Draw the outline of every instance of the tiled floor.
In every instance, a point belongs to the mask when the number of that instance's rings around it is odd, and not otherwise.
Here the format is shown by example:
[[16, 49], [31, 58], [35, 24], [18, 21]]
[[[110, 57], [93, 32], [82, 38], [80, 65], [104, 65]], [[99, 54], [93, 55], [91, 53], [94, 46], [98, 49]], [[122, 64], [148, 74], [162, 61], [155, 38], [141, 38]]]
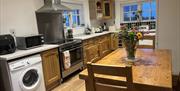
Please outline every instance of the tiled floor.
[[64, 82], [59, 86], [53, 90], [51, 91], [85, 91], [85, 81], [80, 79], [79, 78], [78, 73], [72, 76], [67, 80]]

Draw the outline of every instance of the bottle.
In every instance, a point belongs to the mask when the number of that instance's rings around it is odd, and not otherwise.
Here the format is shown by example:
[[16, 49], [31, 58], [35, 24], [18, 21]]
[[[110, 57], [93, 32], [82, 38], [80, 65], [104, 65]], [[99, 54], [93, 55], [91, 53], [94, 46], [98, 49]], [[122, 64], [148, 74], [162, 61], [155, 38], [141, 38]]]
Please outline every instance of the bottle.
[[85, 34], [89, 35], [89, 33], [90, 35], [92, 31], [91, 30], [89, 27], [89, 25], [87, 25], [87, 28], [85, 30]]
[[73, 30], [72, 29], [68, 29], [67, 32], [67, 38], [73, 38]]
[[107, 24], [105, 22], [103, 26], [103, 31], [108, 31]]

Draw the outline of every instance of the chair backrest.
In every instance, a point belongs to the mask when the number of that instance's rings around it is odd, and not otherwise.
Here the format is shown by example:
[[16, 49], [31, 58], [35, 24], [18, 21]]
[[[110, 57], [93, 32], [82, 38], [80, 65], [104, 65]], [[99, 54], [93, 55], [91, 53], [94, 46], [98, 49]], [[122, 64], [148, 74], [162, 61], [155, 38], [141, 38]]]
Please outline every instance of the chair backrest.
[[180, 72], [179, 74], [177, 84], [176, 91], [180, 91]]
[[[148, 44], [150, 43], [148, 42], [149, 43], [146, 43], [140, 44], [140, 42], [138, 46], [136, 47], [141, 48], [155, 49], [155, 36], [144, 36], [143, 40], [144, 42], [149, 41], [150, 41], [150, 42], [151, 43], [152, 42], [152, 44]], [[141, 41], [141, 40], [140, 39], [140, 41]]]
[[[133, 80], [132, 77], [132, 67], [123, 67], [112, 65], [105, 65], [93, 63], [88, 62], [87, 65], [89, 80], [90, 85], [92, 89], [90, 90], [93, 91], [131, 91], [132, 87]], [[110, 78], [106, 78], [106, 76], [112, 77], [114, 76], [122, 77], [126, 78], [125, 82], [124, 80], [117, 79], [119, 80], [112, 79]], [[96, 75], [101, 75], [100, 77]], [[103, 76], [105, 77], [102, 77]]]

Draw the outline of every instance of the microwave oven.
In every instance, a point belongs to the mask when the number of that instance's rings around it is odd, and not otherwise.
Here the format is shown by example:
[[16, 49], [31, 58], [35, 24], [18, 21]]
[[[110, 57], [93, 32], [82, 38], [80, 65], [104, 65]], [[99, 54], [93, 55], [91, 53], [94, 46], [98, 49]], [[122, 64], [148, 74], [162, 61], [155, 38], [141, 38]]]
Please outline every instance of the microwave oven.
[[22, 36], [16, 37], [17, 47], [19, 49], [20, 49], [24, 50], [33, 48], [38, 47], [44, 44], [44, 38], [42, 34], [38, 34], [40, 35], [34, 35], [26, 36]]

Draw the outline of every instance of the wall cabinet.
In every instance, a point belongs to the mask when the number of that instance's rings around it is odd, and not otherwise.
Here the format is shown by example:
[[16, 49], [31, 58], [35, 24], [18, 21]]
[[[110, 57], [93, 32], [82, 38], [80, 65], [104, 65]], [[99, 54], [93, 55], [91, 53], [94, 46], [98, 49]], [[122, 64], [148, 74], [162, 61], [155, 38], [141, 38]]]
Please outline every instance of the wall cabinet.
[[113, 16], [113, 12], [114, 14], [113, 9], [113, 0], [102, 0], [103, 12], [103, 18], [106, 19], [111, 19]]
[[53, 90], [52, 89], [60, 84], [60, 80], [61, 76], [60, 75], [60, 71], [59, 58], [58, 49], [51, 49], [53, 50], [49, 50], [41, 53], [42, 59], [43, 69], [45, 82], [46, 88], [47, 91]]
[[90, 15], [90, 19], [111, 19], [113, 17], [114, 13], [113, 10], [114, 12], [114, 7], [113, 9], [114, 5], [114, 0], [89, 0], [89, 7]]

